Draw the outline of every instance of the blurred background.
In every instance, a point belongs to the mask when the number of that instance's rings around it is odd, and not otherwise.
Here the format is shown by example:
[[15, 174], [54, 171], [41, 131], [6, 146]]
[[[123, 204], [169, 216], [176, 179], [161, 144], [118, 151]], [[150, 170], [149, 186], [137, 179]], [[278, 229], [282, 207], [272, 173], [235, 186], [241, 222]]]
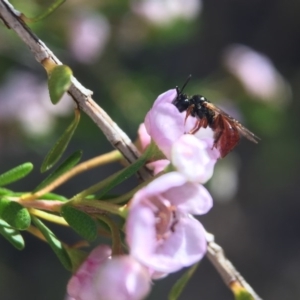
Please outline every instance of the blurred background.
[[[300, 298], [300, 191], [299, 178], [300, 164], [299, 155], [300, 143], [298, 131], [300, 127], [299, 109], [300, 63], [300, 2], [279, 0], [202, 0], [161, 0], [111, 1], [76, 0], [67, 2], [45, 20], [29, 26], [64, 63], [70, 66], [81, 83], [94, 92], [94, 98], [131, 138], [135, 139], [138, 126], [158, 95], [167, 90], [183, 84], [190, 73], [194, 76], [184, 91], [190, 94], [202, 94], [241, 122], [263, 140], [257, 145], [243, 139], [238, 147], [224, 159], [218, 162], [212, 179], [207, 185], [215, 200], [214, 208], [200, 219], [208, 230], [213, 233], [231, 261], [262, 298], [275, 300]], [[8, 187], [20, 191], [32, 190], [41, 180], [39, 169], [44, 157], [52, 145], [68, 125], [73, 117], [73, 102], [67, 97], [56, 106], [51, 105], [48, 94], [46, 74], [14, 32], [0, 25], [0, 173], [29, 160], [37, 166], [29, 177]], [[29, 299], [45, 300], [63, 299], [70, 274], [64, 270], [48, 246], [25, 232], [26, 249], [19, 252], [0, 235], [0, 280], [1, 300]], [[217, 299], [230, 300], [234, 298], [210, 263], [204, 259], [180, 299]], [[67, 155], [80, 148], [84, 151], [84, 160], [111, 150], [110, 144], [90, 119], [82, 114], [81, 123], [68, 149]], [[118, 164], [94, 170], [67, 183], [56, 191], [70, 196], [119, 169]], [[51, 1], [33, 0], [16, 0], [11, 3], [28, 17], [33, 17], [47, 8]], [[166, 299], [170, 289], [181, 273], [177, 273], [155, 283], [150, 299]], [[67, 228], [52, 227], [59, 237], [67, 241], [76, 241]], [[120, 192], [132, 188], [137, 181], [133, 180], [121, 186]]]

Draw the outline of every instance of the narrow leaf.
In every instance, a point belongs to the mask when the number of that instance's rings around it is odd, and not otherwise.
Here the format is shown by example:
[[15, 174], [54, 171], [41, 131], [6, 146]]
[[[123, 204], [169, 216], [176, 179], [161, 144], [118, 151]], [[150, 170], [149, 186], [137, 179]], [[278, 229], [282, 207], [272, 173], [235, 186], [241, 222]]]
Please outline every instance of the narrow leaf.
[[60, 176], [65, 173], [78, 163], [80, 161], [82, 154], [82, 150], [81, 152], [80, 150], [75, 152], [64, 161], [57, 169], [46, 178], [35, 188], [33, 192], [35, 192], [43, 188], [48, 185]]
[[84, 198], [90, 195], [90, 194], [94, 194], [98, 192], [100, 189], [100, 191], [97, 195], [98, 199], [103, 197], [105, 195], [114, 187], [121, 183], [125, 180], [129, 178], [133, 175], [145, 164], [147, 160], [146, 158], [142, 156], [136, 161], [135, 162], [124, 169], [110, 176], [98, 183], [92, 186], [78, 194], [73, 197], [74, 198]]
[[9, 195], [13, 194], [13, 191], [9, 190], [10, 189], [2, 188], [0, 186], [0, 196]]
[[48, 194], [44, 194], [41, 198], [44, 200], [55, 200], [59, 201], [64, 202], [68, 200], [66, 197], [53, 193], [46, 193]]
[[27, 162], [12, 169], [0, 175], [0, 186], [3, 186], [16, 181], [24, 177], [29, 174], [32, 170], [33, 168], [33, 164], [28, 162]]
[[177, 300], [181, 294], [189, 280], [190, 280], [197, 268], [199, 264], [200, 263], [196, 263], [185, 272], [176, 282], [170, 291], [168, 299], [171, 300]]
[[54, 3], [50, 6], [41, 14], [33, 18], [26, 18], [25, 21], [32, 22], [37, 22], [41, 20], [42, 20], [48, 16], [54, 11], [67, 0], [56, 0], [58, 1], [54, 1]]
[[154, 156], [154, 154], [157, 150], [157, 146], [153, 143], [150, 144], [150, 145], [138, 160], [122, 170], [110, 176], [101, 182], [95, 185], [83, 192], [78, 195], [83, 196], [87, 196], [88, 194], [92, 194], [97, 192], [97, 191], [101, 189], [100, 193], [97, 196], [101, 198], [102, 197], [108, 193], [111, 189], [130, 177], [136, 173], [140, 168], [144, 166], [149, 159], [149, 158]]
[[62, 243], [58, 240], [52, 231], [43, 223], [37, 218], [32, 216], [32, 220], [36, 226], [42, 233], [46, 239], [52, 249], [55, 253], [59, 259], [60, 261], [67, 270], [72, 270], [72, 264], [68, 254]]
[[21, 230], [26, 230], [30, 225], [31, 220], [30, 215], [27, 209], [20, 205], [19, 203], [15, 202], [5, 199], [1, 199], [0, 202], [0, 218], [2, 219], [10, 225], [15, 228]]
[[50, 150], [42, 164], [41, 168], [41, 172], [44, 172], [51, 168], [60, 158], [64, 152], [72, 137], [76, 129], [80, 119], [80, 114], [79, 110], [75, 110], [75, 117], [73, 121], [66, 130], [56, 143], [52, 149]]
[[0, 234], [2, 234], [4, 238], [8, 240], [16, 249], [20, 250], [24, 249], [25, 245], [24, 239], [23, 238], [19, 232], [19, 231], [13, 228], [7, 223], [4, 221], [0, 219]]
[[62, 97], [64, 93], [68, 90], [71, 84], [72, 71], [68, 66], [64, 65], [58, 65], [53, 68], [49, 74], [48, 81], [48, 89], [49, 87], [50, 98], [53, 104], [57, 104]]
[[87, 214], [69, 205], [64, 205], [61, 210], [61, 214], [65, 219], [68, 224], [80, 235], [89, 241], [96, 239], [97, 235], [97, 226], [95, 220], [92, 218]]

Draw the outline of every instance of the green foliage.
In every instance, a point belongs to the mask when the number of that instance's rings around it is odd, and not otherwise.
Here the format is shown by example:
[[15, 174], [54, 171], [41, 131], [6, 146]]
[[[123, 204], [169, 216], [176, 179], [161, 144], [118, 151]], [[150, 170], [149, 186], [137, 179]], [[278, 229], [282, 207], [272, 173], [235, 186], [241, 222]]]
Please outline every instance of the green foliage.
[[195, 264], [186, 271], [176, 282], [170, 291], [168, 299], [171, 300], [177, 300], [186, 286], [188, 282], [191, 278], [195, 272], [199, 264], [198, 262], [197, 264]]
[[16, 229], [23, 230], [27, 229], [30, 225], [31, 220], [30, 215], [27, 209], [20, 205], [19, 203], [5, 199], [0, 199], [0, 218], [6, 222], [11, 226]]
[[4, 186], [10, 183], [17, 181], [22, 178], [26, 176], [31, 172], [33, 168], [33, 164], [29, 162], [28, 162], [20, 165], [0, 175], [0, 186]]
[[72, 264], [69, 256], [67, 252], [62, 243], [57, 238], [51, 230], [41, 221], [37, 218], [36, 217], [32, 217], [32, 221], [41, 232], [46, 239], [52, 249], [55, 253], [59, 259], [60, 261], [67, 270], [72, 270]]
[[61, 214], [65, 219], [70, 226], [80, 235], [89, 241], [93, 241], [97, 236], [97, 226], [95, 220], [87, 214], [69, 205], [64, 205], [61, 210]]
[[[101, 186], [101, 190], [97, 196], [101, 198], [102, 197], [114, 187], [132, 176], [137, 173], [139, 169], [145, 165], [149, 158], [151, 158], [155, 156], [153, 152], [155, 151], [152, 149], [156, 147], [152, 146], [147, 148], [147, 149], [139, 159], [130, 165], [119, 172], [109, 177], [105, 180], [102, 181], [103, 185]], [[94, 193], [98, 190], [95, 190], [90, 193]], [[97, 187], [97, 185], [94, 186]]]
[[80, 118], [80, 113], [76, 109], [75, 113], [75, 117], [73, 121], [66, 130], [53, 147], [48, 153], [44, 160], [42, 165], [41, 168], [41, 172], [44, 172], [54, 166], [54, 165], [60, 158], [66, 149], [78, 125]]
[[13, 193], [13, 191], [9, 190], [10, 189], [2, 188], [0, 186], [0, 196], [9, 195]]
[[0, 234], [12, 244], [16, 249], [21, 250], [25, 247], [25, 243], [23, 238], [19, 231], [13, 228], [7, 223], [3, 220], [0, 219]]
[[64, 94], [69, 88], [71, 84], [72, 72], [72, 71], [68, 66], [64, 65], [58, 65], [53, 68], [49, 74], [48, 82], [48, 86], [50, 95], [50, 98], [53, 104], [57, 104]]
[[57, 169], [46, 178], [35, 188], [34, 192], [39, 190], [43, 188], [48, 185], [60, 176], [65, 173], [69, 170], [79, 162], [82, 156], [82, 151], [78, 150], [68, 157]]
[[45, 200], [55, 200], [63, 202], [67, 201], [68, 199], [65, 197], [64, 196], [53, 193], [47, 193], [45, 194], [44, 194], [41, 198]]
[[37, 22], [44, 19], [56, 10], [59, 6], [63, 4], [66, 0], [56, 0], [58, 1], [53, 1], [55, 2], [44, 11], [44, 12], [37, 16], [33, 18], [32, 18], [27, 19], [31, 22]]

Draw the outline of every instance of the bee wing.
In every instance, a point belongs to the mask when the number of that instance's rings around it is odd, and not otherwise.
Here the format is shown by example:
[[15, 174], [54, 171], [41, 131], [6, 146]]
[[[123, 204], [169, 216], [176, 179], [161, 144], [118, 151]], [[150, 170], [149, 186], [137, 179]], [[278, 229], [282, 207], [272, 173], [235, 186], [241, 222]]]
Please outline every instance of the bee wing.
[[237, 127], [238, 130], [240, 134], [244, 136], [249, 140], [255, 143], [259, 143], [257, 142], [261, 139], [260, 138], [243, 126], [238, 122]]
[[220, 114], [230, 122], [230, 123], [235, 125], [241, 135], [245, 137], [249, 140], [255, 143], [259, 143], [257, 142], [261, 139], [253, 133], [242, 125], [241, 123], [229, 115], [218, 107], [214, 105], [211, 103], [206, 103], [206, 107], [211, 110], [218, 114]]

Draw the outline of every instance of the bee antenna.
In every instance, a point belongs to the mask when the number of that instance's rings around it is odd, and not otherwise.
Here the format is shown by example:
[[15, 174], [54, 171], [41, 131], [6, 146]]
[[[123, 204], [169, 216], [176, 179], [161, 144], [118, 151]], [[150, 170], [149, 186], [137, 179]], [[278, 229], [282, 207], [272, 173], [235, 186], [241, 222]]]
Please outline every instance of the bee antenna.
[[181, 89], [181, 94], [188, 83], [192, 76], [191, 73], [187, 78], [182, 88]]

